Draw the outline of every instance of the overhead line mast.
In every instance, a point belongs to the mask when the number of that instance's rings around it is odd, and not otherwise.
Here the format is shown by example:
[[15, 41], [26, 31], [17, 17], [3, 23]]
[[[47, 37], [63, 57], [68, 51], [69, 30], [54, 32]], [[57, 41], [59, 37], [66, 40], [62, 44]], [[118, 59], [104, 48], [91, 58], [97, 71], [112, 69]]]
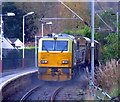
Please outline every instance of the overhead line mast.
[[45, 20], [69, 20], [76, 19], [80, 19], [78, 18], [41, 18], [39, 19], [40, 21]]
[[[83, 23], [89, 27], [92, 27], [85, 21], [76, 13], [65, 4], [60, 0], [57, 0], [69, 10], [82, 21], [85, 22]], [[96, 12], [96, 14], [103, 22], [112, 32], [113, 33], [115, 33], [115, 31], [102, 19]]]
[[99, 14], [95, 12], [96, 14], [100, 19], [101, 21], [102, 19], [102, 22], [113, 32], [111, 33], [115, 33], [115, 32], [103, 19], [98, 15]]

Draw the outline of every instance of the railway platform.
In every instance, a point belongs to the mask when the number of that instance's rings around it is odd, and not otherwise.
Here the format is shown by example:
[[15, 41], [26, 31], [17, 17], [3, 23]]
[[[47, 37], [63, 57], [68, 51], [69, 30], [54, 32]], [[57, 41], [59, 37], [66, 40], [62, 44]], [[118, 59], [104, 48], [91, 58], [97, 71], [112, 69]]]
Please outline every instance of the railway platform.
[[7, 72], [0, 73], [0, 90], [2, 87], [3, 86], [10, 81], [11, 81], [22, 76], [32, 73], [37, 72], [37, 68], [33, 67], [28, 68], [22, 69], [23, 68], [20, 69]]

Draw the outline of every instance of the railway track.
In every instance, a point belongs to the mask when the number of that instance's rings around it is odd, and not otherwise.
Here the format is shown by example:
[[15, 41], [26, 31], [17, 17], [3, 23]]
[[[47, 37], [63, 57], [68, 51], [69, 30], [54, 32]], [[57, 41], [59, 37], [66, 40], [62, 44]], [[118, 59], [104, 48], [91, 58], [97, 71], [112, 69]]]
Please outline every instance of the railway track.
[[50, 102], [54, 102], [58, 93], [66, 86], [62, 86], [62, 87], [57, 88], [51, 96], [50, 98]]
[[[58, 87], [57, 85], [57, 89], [55, 85], [55, 87], [51, 86], [53, 87], [49, 86], [43, 85], [45, 84], [42, 85], [39, 85], [30, 90], [24, 95], [23, 96], [20, 100], [20, 102], [23, 102], [30, 99], [28, 98], [31, 97], [34, 93], [35, 95], [37, 90], [38, 92], [38, 90], [44, 92], [42, 93], [46, 93], [43, 91], [50, 92], [48, 94], [49, 97], [50, 95], [49, 99], [47, 98], [44, 100], [49, 100], [49, 102], [54, 102], [58, 93], [66, 86], [60, 86]], [[41, 89], [45, 88], [45, 86], [47, 90], [47, 87], [48, 87], [48, 91], [46, 90], [44, 90], [44, 91]], [[49, 91], [49, 88], [51, 88], [52, 90], [53, 91]], [[40, 96], [42, 97], [43, 97], [45, 96]], [[39, 97], [39, 96], [35, 96], [38, 97]], [[38, 99], [37, 97], [36, 99]], [[52, 89], [52, 88], [53, 88], [54, 89]], [[54, 90], [55, 90], [55, 91], [54, 92]]]
[[23, 101], [27, 100], [28, 97], [36, 91], [34, 90], [38, 90], [37, 89], [42, 87], [42, 85], [39, 85], [30, 90], [24, 95], [23, 96], [20, 100], [20, 102], [25, 102]]

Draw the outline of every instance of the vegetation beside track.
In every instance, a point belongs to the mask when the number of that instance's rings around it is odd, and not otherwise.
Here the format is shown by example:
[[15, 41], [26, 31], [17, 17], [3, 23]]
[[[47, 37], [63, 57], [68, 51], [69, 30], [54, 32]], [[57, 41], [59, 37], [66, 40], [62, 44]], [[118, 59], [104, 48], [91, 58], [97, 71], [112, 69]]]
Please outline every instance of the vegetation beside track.
[[120, 95], [119, 86], [120, 81], [119, 68], [118, 61], [117, 61], [114, 59], [110, 60], [112, 61], [108, 61], [107, 60], [106, 65], [101, 65], [101, 63], [99, 67], [95, 69], [95, 85], [101, 88], [106, 92], [112, 97], [116, 97]]

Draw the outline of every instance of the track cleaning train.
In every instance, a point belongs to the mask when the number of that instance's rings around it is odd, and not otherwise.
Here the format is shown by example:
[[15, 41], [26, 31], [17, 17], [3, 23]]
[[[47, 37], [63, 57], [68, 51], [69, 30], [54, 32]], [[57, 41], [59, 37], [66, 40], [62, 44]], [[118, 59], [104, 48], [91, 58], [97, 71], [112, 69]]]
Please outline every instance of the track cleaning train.
[[[48, 36], [44, 36], [44, 37], [39, 39], [38, 56], [38, 75], [39, 79], [46, 81], [62, 81], [71, 80], [75, 75], [77, 71], [78, 67], [85, 68], [86, 66], [90, 66], [90, 59], [91, 61], [90, 55], [90, 51], [91, 51], [90, 47], [91, 41], [89, 38], [85, 37], [79, 37], [75, 38], [74, 36], [66, 34], [49, 34]], [[95, 64], [98, 64], [98, 54], [99, 44], [96, 40], [95, 42]]]

